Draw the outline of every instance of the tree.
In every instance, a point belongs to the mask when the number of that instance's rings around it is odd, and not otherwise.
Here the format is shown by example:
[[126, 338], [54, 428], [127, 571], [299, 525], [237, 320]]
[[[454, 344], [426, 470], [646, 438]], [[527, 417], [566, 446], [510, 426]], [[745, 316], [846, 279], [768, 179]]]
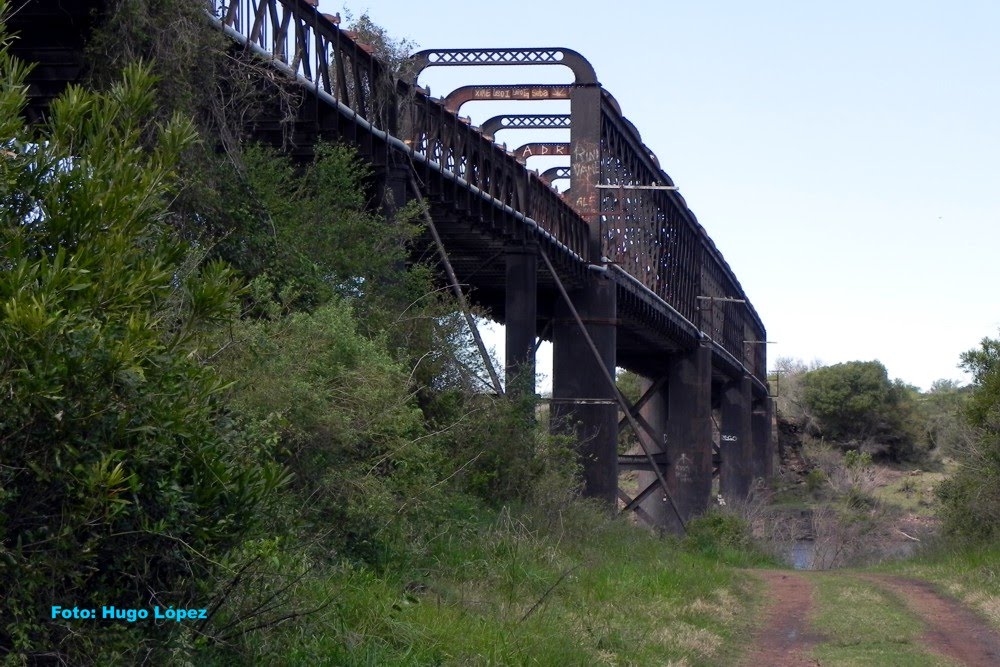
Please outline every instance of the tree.
[[100, 604], [198, 606], [199, 586], [231, 546], [238, 544], [284, 477], [259, 445], [233, 429], [216, 399], [225, 385], [197, 359], [200, 332], [230, 318], [237, 285], [222, 263], [200, 264], [197, 250], [178, 242], [164, 223], [178, 162], [193, 139], [192, 125], [178, 116], [163, 125], [153, 121], [154, 81], [147, 68], [129, 66], [122, 81], [103, 94], [72, 87], [51, 105], [49, 125], [40, 131], [27, 127], [19, 117], [26, 100], [25, 67], [8, 55], [9, 39], [0, 27], [0, 290], [0, 463], [0, 588], [3, 592], [4, 623], [0, 625], [0, 651], [30, 660], [42, 654], [67, 662], [123, 660], [123, 650], [135, 657], [178, 629], [156, 625], [83, 623], [52, 618], [49, 605], [92, 607]]
[[961, 367], [972, 375], [974, 389], [968, 407], [968, 415], [972, 424], [978, 427], [996, 427], [1000, 422], [1000, 340], [986, 337], [980, 343], [980, 347], [961, 354]]
[[972, 428], [972, 434], [966, 437], [955, 455], [961, 465], [957, 472], [938, 487], [938, 494], [942, 501], [945, 530], [952, 535], [972, 540], [992, 540], [1000, 536], [1000, 339], [983, 338], [978, 348], [962, 353], [961, 366], [973, 375], [972, 391], [968, 399], [965, 415]]
[[885, 367], [878, 361], [854, 361], [826, 367], [808, 372], [804, 377], [804, 403], [815, 417], [824, 436], [840, 441], [853, 442], [853, 447], [865, 447], [877, 454], [886, 454], [897, 459], [908, 454], [913, 444], [913, 436], [906, 427], [906, 417], [912, 407], [912, 394], [904, 383], [890, 381]]

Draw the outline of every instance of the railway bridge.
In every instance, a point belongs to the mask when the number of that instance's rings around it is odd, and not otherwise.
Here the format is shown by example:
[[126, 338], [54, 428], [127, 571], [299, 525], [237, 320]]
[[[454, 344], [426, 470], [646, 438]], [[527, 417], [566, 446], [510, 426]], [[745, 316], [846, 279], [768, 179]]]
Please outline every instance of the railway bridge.
[[[286, 141], [305, 154], [319, 140], [350, 142], [370, 162], [393, 207], [416, 197], [426, 202], [428, 242], [437, 246], [442, 275], [506, 326], [506, 391], [533, 391], [536, 347], [543, 338], [553, 344], [551, 423], [574, 436], [583, 465], [584, 493], [638, 514], [650, 524], [675, 532], [709, 506], [715, 476], [723, 498], [744, 499], [756, 480], [771, 477], [774, 457], [763, 323], [724, 258], [639, 133], [583, 55], [566, 48], [492, 48], [428, 50], [415, 54], [401, 77], [309, 0], [190, 0], [204, 5], [205, 20], [229, 37], [233, 48], [251, 52], [275, 72], [300, 85], [302, 101], [289, 123], [270, 116], [257, 119], [254, 132], [262, 141]], [[37, 65], [30, 78], [30, 116], [40, 119], [53, 96], [83, 75], [86, 36], [103, 8], [102, 0], [71, 2], [27, 0], [9, 23], [19, 35], [14, 54]], [[574, 80], [567, 84], [498, 85], [485, 80], [436, 98], [418, 84], [421, 72], [432, 67], [477, 67], [477, 73], [512, 66], [568, 67]], [[496, 132], [524, 128], [569, 130], [570, 141], [532, 142], [511, 151], [494, 141]], [[477, 99], [509, 102], [511, 111], [474, 126], [460, 115], [462, 105]], [[643, 396], [631, 404], [614, 387], [617, 368], [631, 369], [643, 378]], [[524, 100], [568, 99], [569, 114], [524, 114]], [[528, 157], [540, 154], [560, 157], [562, 163], [540, 174], [526, 167]], [[626, 493], [618, 482], [624, 471], [638, 471], [638, 492]], [[630, 428], [639, 444], [634, 451], [619, 453], [619, 435]]]

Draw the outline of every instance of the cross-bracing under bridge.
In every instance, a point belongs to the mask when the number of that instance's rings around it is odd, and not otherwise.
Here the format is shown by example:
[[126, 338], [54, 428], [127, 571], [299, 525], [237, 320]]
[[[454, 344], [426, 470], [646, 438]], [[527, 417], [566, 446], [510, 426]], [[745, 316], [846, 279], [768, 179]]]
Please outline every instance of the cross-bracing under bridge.
[[[205, 5], [206, 19], [231, 38], [234, 49], [248, 50], [302, 87], [303, 99], [290, 123], [262, 116], [255, 125], [258, 138], [290, 144], [305, 154], [320, 139], [351, 142], [373, 166], [394, 207], [416, 197], [428, 204], [428, 230], [439, 242], [442, 265], [467, 294], [506, 326], [507, 391], [530, 391], [539, 339], [553, 342], [552, 424], [575, 435], [584, 468], [584, 492], [633, 511], [654, 525], [673, 530], [708, 507], [715, 473], [723, 496], [734, 501], [746, 497], [755, 481], [772, 473], [771, 402], [767, 391], [765, 328], [732, 271], [640, 135], [581, 54], [564, 48], [448, 49], [422, 51], [413, 57], [400, 77], [308, 0], [191, 0]], [[57, 6], [42, 0], [29, 0], [10, 23], [22, 35], [14, 51], [25, 60], [41, 62], [31, 77], [32, 114], [40, 114], [51, 97], [81, 74], [84, 35], [101, 0]], [[437, 99], [418, 85], [420, 73], [430, 67], [476, 67], [475, 73], [511, 65], [569, 67], [573, 83], [506, 85], [477, 82]], [[533, 141], [511, 151], [493, 141], [497, 131], [523, 128], [569, 130], [570, 141]], [[510, 102], [510, 111], [475, 126], [458, 114], [465, 103], [479, 100]], [[624, 367], [644, 377], [643, 397], [630, 405], [613, 386], [616, 367]], [[520, 101], [568, 99], [569, 114], [526, 114]], [[529, 156], [561, 156], [562, 162], [540, 175], [526, 166]], [[619, 473], [639, 470], [639, 492], [632, 497], [620, 489]], [[639, 446], [635, 452], [618, 454], [619, 432], [634, 430]], [[568, 186], [561, 194], [552, 183]]]

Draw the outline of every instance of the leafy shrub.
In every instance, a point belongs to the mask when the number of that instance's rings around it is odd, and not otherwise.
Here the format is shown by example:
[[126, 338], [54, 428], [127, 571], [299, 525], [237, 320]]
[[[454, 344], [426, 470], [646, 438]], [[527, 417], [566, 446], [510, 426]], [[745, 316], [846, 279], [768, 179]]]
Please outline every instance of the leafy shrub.
[[942, 502], [942, 515], [946, 532], [955, 537], [978, 541], [995, 540], [1000, 534], [1000, 340], [984, 338], [979, 347], [962, 354], [962, 366], [973, 375], [973, 388], [968, 400], [966, 416], [972, 428], [972, 435], [966, 439], [965, 447], [955, 453], [960, 465], [956, 473], [937, 487], [937, 493]]
[[750, 551], [753, 547], [753, 536], [748, 523], [742, 518], [734, 514], [713, 508], [699, 517], [688, 522], [685, 543], [694, 550], [710, 555], [719, 555], [732, 551]]
[[811, 493], [815, 493], [824, 487], [828, 482], [828, 478], [825, 472], [819, 468], [811, 468], [806, 477], [806, 488]]
[[50, 121], [42, 135], [32, 134], [17, 117], [24, 100], [23, 69], [6, 56], [6, 41], [0, 49], [0, 136], [8, 138], [0, 163], [0, 392], [6, 403], [0, 418], [0, 579], [5, 617], [0, 627], [0, 645], [23, 656], [48, 652], [74, 662], [122, 650], [138, 654], [144, 641], [177, 632], [151, 624], [126, 628], [51, 619], [48, 605], [138, 604], [152, 599], [180, 606], [201, 602], [199, 585], [227, 550], [238, 543], [285, 478], [258, 446], [228, 429], [219, 404], [222, 381], [195, 360], [199, 333], [230, 317], [237, 284], [223, 265], [186, 262], [188, 249], [174, 240], [162, 223], [179, 156], [194, 138], [190, 125], [178, 118], [159, 128], [148, 121], [154, 97], [152, 76], [140, 67], [127, 68], [124, 81], [103, 94], [72, 88], [52, 105]]

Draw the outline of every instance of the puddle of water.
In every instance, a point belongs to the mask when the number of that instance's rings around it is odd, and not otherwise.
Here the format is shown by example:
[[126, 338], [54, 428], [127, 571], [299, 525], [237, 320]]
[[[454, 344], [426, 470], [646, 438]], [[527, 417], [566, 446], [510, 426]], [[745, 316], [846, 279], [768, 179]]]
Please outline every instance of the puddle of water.
[[[838, 565], [867, 565], [889, 560], [902, 560], [913, 556], [917, 548], [917, 543], [898, 543], [890, 545], [884, 545], [867, 553], [856, 553], [848, 563]], [[817, 561], [816, 541], [808, 539], [799, 539], [793, 543], [786, 553], [786, 560], [795, 570], [807, 570], [826, 569], [829, 565]]]
[[811, 540], [798, 540], [793, 544], [790, 554], [791, 563], [794, 569], [799, 570], [810, 570], [814, 569], [815, 550], [815, 542]]

